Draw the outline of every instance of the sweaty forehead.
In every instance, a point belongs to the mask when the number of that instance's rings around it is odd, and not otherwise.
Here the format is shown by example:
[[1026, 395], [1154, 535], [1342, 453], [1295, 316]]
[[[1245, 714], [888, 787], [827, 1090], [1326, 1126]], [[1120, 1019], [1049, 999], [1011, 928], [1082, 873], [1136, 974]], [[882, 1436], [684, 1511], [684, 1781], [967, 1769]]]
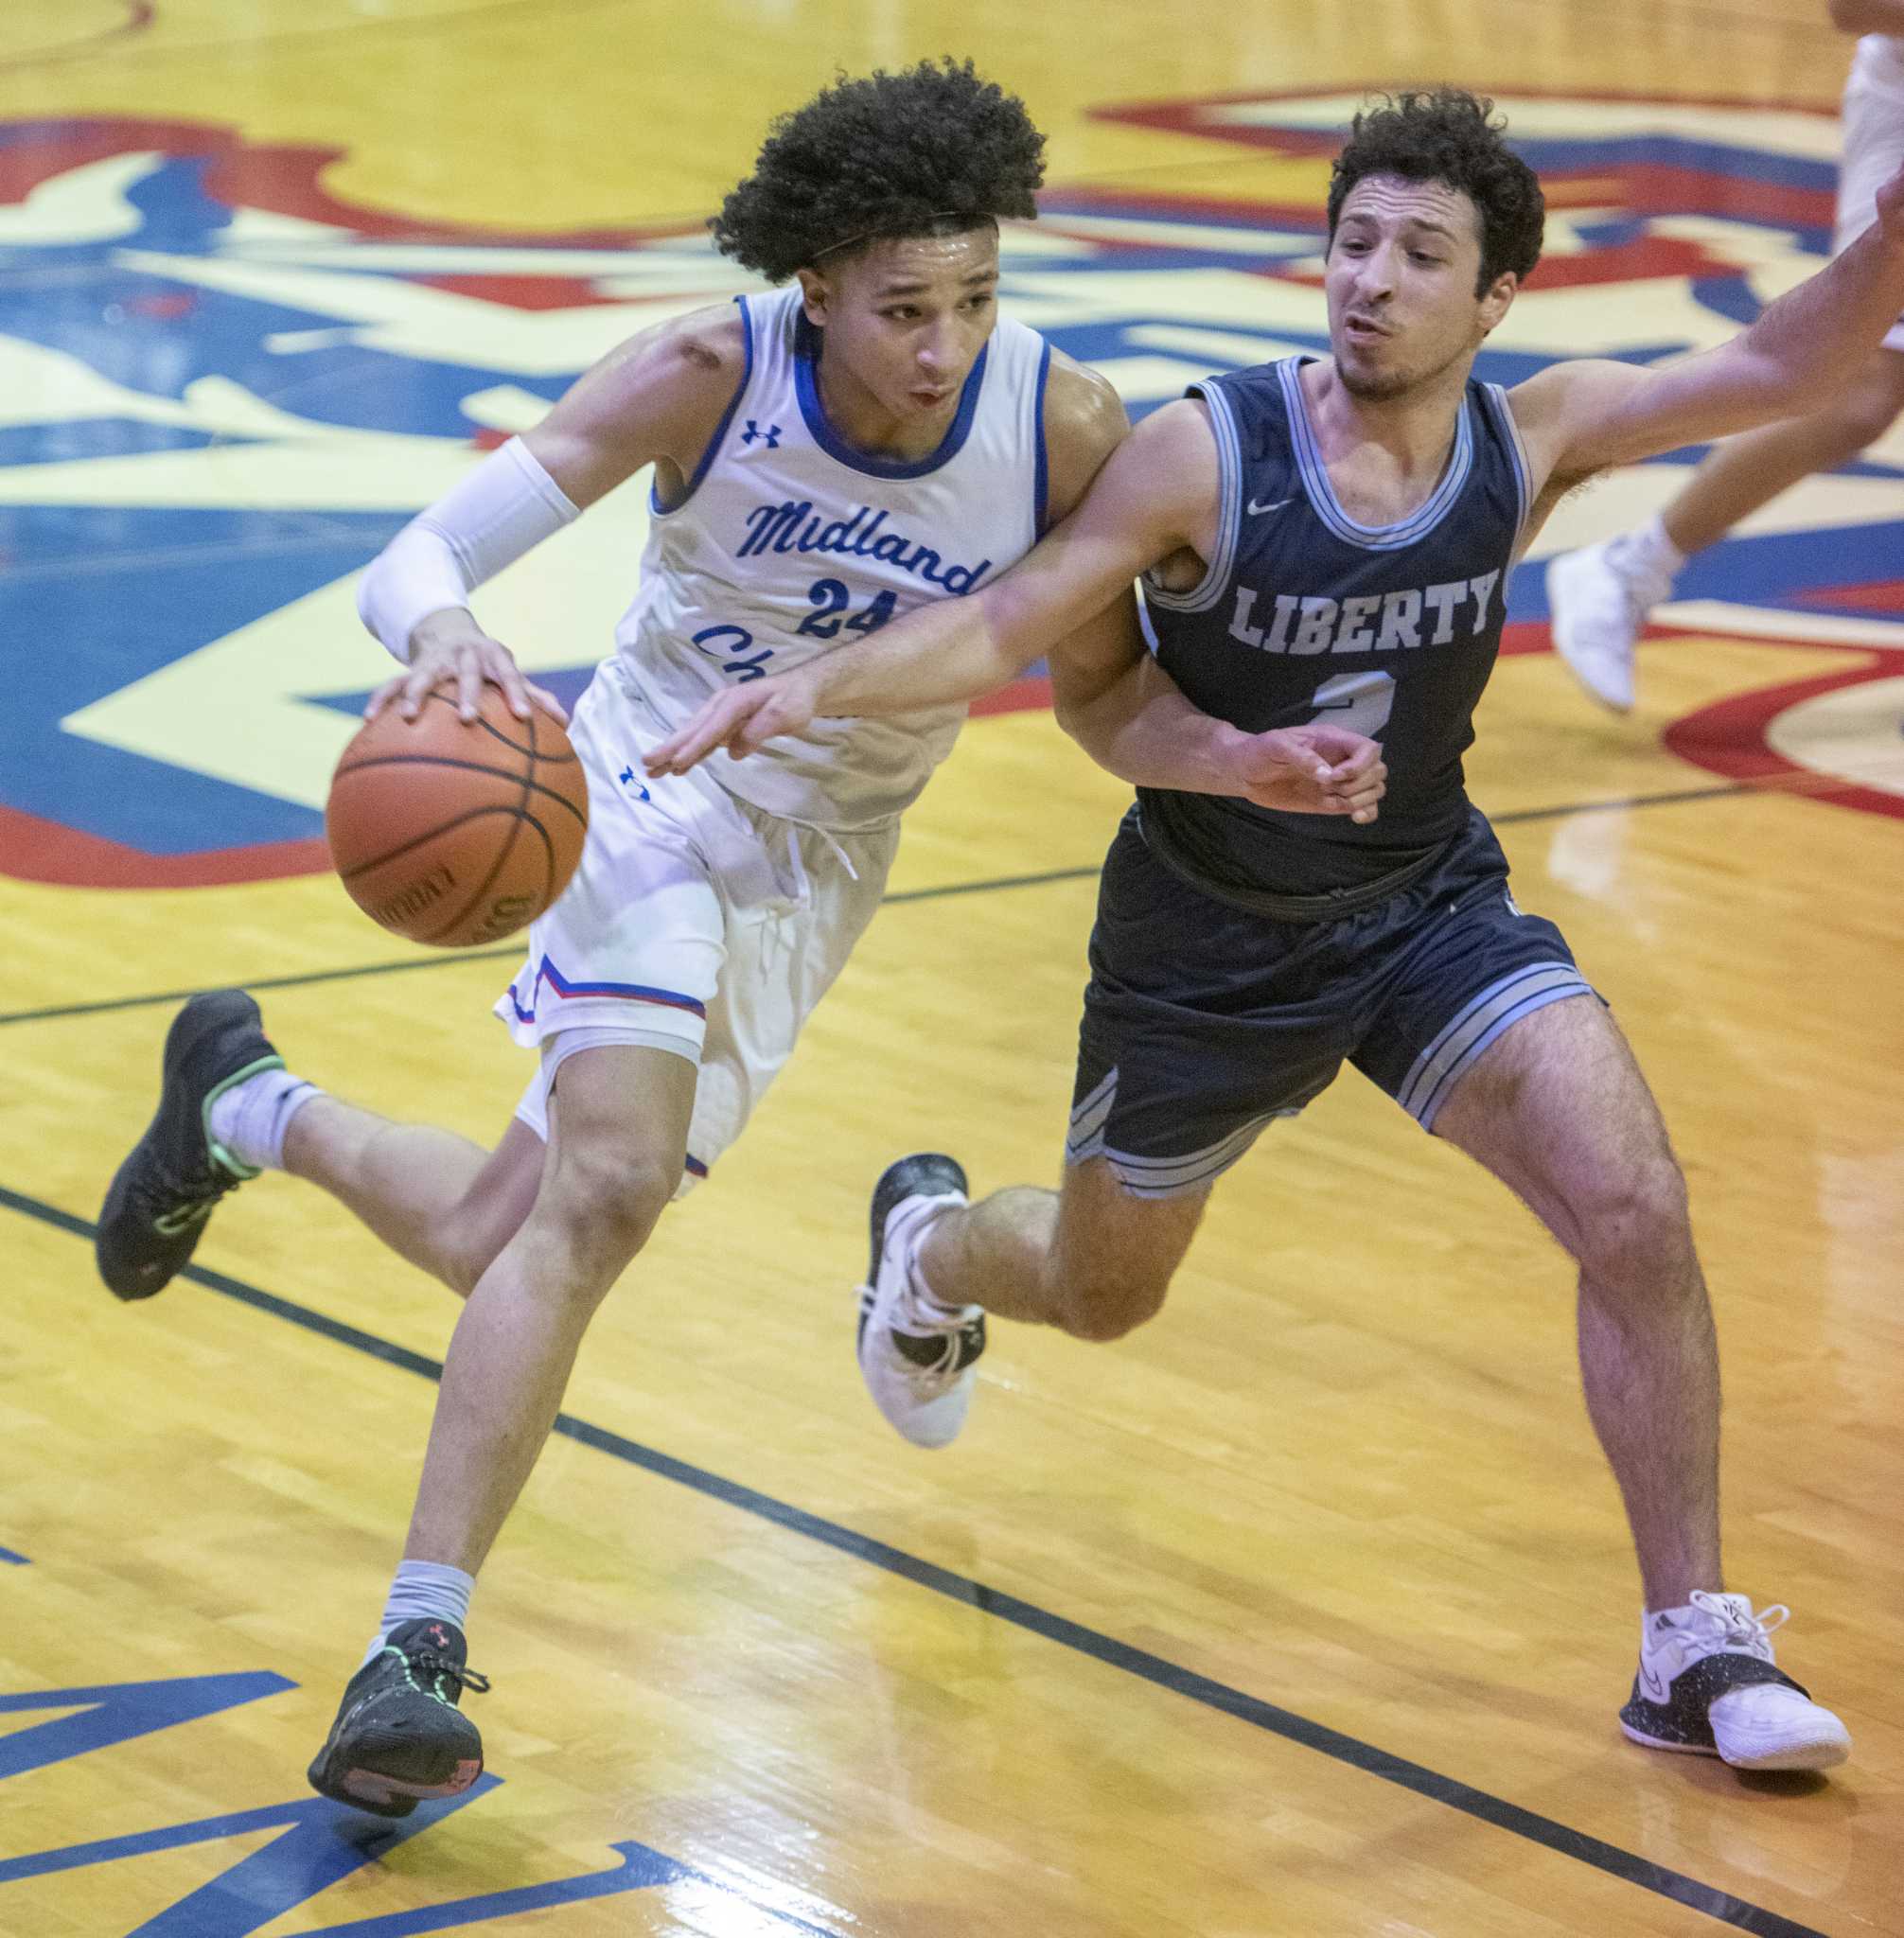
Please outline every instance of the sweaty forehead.
[[996, 229], [988, 225], [950, 235], [881, 238], [855, 255], [849, 268], [854, 279], [875, 289], [901, 285], [953, 286], [996, 273], [998, 266], [998, 240]]
[[1458, 237], [1472, 237], [1479, 243], [1480, 213], [1471, 197], [1440, 181], [1415, 181], [1393, 175], [1372, 174], [1358, 182], [1344, 201], [1337, 223], [1357, 215], [1387, 227], [1413, 221], [1432, 223]]

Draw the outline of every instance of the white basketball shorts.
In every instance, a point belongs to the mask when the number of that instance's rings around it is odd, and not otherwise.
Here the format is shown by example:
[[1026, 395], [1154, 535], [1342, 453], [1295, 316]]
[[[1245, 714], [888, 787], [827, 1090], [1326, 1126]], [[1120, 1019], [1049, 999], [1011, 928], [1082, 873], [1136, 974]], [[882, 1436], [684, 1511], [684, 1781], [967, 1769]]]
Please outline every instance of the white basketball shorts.
[[[1841, 251], [1876, 220], [1876, 192], [1904, 163], [1904, 44], [1875, 35], [1860, 40], [1845, 87], [1842, 103], [1842, 151], [1833, 251]], [[1885, 348], [1904, 351], [1904, 318], [1883, 339]]]
[[896, 819], [870, 830], [832, 835], [769, 816], [728, 793], [703, 766], [685, 776], [649, 780], [641, 762], [665, 730], [642, 698], [631, 670], [612, 658], [600, 668], [575, 709], [569, 733], [588, 774], [591, 821], [582, 859], [563, 895], [531, 928], [528, 959], [495, 1009], [518, 1043], [541, 1050], [541, 1061], [515, 1114], [547, 1140], [549, 1089], [569, 1032], [587, 1031], [587, 1040], [653, 1047], [698, 1063], [684, 1190], [732, 1143], [879, 905], [899, 836]]

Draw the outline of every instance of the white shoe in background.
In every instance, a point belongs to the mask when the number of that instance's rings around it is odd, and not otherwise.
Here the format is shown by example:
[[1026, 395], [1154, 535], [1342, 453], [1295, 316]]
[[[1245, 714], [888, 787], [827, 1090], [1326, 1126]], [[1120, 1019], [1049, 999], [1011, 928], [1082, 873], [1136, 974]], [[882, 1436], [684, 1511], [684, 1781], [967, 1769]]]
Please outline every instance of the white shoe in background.
[[1619, 713], [1630, 712], [1634, 704], [1635, 646], [1651, 608], [1670, 596], [1672, 574], [1647, 569], [1633, 555], [1636, 548], [1630, 535], [1557, 556], [1547, 567], [1546, 581], [1554, 648], [1586, 692], [1603, 706]]

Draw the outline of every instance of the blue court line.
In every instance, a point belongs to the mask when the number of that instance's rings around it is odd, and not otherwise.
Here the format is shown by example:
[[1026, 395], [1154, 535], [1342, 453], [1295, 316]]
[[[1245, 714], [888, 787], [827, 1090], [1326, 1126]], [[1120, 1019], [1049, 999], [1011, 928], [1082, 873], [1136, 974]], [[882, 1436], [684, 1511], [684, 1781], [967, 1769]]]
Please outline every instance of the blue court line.
[[[1827, 1938], [1827, 1934], [1408, 1760], [813, 1513], [562, 1412], [553, 1431], [711, 1499], [762, 1519], [1172, 1693], [1683, 1905], [1757, 1938]], [[179, 1277], [321, 1336], [431, 1380], [441, 1380], [441, 1362], [220, 1273], [188, 1263]], [[92, 1223], [0, 1185], [0, 1206], [90, 1242], [97, 1231]]]
[[[239, 986], [253, 992], [295, 987], [371, 976], [444, 968], [481, 960], [523, 960], [527, 940], [522, 943], [478, 950], [443, 950], [430, 955], [286, 976], [243, 980]], [[881, 907], [1095, 877], [1101, 869], [1096, 864], [895, 892], [883, 897]], [[86, 1003], [53, 1006], [0, 1013], [0, 1026], [182, 1003], [198, 991], [193, 988]]]
[[0, 1564], [14, 1565], [29, 1565], [29, 1558], [4, 1547], [0, 1547]]
[[[450, 950], [428, 956], [273, 978], [244, 979], [238, 985], [253, 992], [297, 987], [343, 979], [448, 967], [477, 960], [522, 960], [525, 947], [506, 945], [484, 950]], [[1728, 783], [1694, 788], [1493, 814], [1488, 818], [1496, 826], [1591, 813], [1704, 801], [1747, 793], [1782, 791], [1758, 783]], [[1093, 878], [1102, 871], [1096, 863], [1013, 876], [991, 878], [891, 893], [883, 898], [881, 907]], [[44, 1007], [0, 1013], [0, 1026], [182, 1003], [197, 991], [185, 989], [94, 1002]]]

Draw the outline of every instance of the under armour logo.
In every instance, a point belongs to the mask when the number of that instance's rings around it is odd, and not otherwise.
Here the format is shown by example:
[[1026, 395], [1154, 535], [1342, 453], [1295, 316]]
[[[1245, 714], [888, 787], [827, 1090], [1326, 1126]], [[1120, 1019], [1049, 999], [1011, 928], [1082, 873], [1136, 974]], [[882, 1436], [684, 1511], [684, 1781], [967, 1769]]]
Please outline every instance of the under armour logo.
[[620, 784], [632, 789], [638, 799], [643, 802], [650, 801], [650, 792], [645, 785], [639, 783], [631, 766], [623, 770], [617, 777]]
[[742, 440], [743, 444], [750, 446], [757, 441], [763, 441], [767, 449], [772, 449], [779, 448], [782, 429], [776, 423], [762, 430], [755, 419], [748, 419]]

